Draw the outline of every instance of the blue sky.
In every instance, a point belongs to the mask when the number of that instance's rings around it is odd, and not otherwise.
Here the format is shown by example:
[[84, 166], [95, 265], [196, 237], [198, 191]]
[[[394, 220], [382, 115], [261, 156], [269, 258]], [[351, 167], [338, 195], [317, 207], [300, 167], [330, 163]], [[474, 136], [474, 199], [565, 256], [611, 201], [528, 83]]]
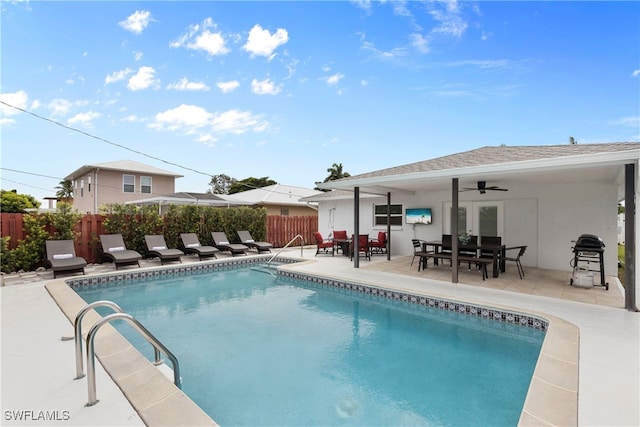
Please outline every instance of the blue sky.
[[176, 182], [176, 191], [206, 192], [211, 175], [225, 174], [237, 179], [267, 176], [282, 184], [313, 188], [316, 181], [322, 181], [334, 162], [353, 175], [485, 146], [566, 144], [571, 135], [580, 143], [640, 141], [640, 2], [335, 1], [196, 1], [103, 1], [97, 2], [1, 1], [2, 67], [0, 101], [31, 113], [0, 104], [2, 187], [41, 198], [54, 195], [59, 180], [82, 165], [130, 159], [185, 175]]

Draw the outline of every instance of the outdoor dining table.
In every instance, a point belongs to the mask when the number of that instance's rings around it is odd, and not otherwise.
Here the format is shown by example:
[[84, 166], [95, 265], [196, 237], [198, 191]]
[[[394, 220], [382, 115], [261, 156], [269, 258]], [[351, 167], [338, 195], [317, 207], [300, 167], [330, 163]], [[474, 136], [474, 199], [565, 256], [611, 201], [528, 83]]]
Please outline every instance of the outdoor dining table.
[[[493, 265], [492, 274], [494, 278], [498, 277], [500, 272], [504, 272], [505, 270], [504, 255], [505, 245], [474, 244], [476, 245], [459, 243], [457, 248], [468, 251], [491, 251], [493, 258]], [[441, 253], [443, 245], [442, 241], [422, 241], [422, 248], [423, 252], [428, 252], [428, 248], [432, 247], [435, 254]], [[426, 267], [427, 258], [426, 257], [422, 260], [423, 264], [423, 268]], [[438, 257], [434, 257], [434, 265], [438, 265]]]
[[340, 246], [344, 256], [349, 256], [350, 251], [350, 247], [352, 240], [351, 238], [343, 239], [339, 239], [333, 238], [334, 245]]

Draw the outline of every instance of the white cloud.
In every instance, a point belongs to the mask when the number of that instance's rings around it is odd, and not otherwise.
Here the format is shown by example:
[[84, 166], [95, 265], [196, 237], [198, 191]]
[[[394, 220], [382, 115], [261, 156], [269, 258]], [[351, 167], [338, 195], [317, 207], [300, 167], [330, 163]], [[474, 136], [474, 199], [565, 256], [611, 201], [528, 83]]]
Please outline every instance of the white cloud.
[[506, 59], [500, 59], [496, 60], [467, 60], [452, 62], [447, 65], [454, 66], [472, 66], [477, 67], [481, 69], [491, 69], [504, 68], [511, 65], [510, 61]]
[[634, 70], [632, 74], [633, 77], [637, 77], [640, 76], [640, 69], [636, 69], [638, 70]]
[[66, 122], [70, 125], [83, 125], [86, 127], [92, 127], [92, 120], [99, 118], [102, 114], [91, 111], [77, 114], [71, 118]]
[[254, 94], [261, 95], [274, 95], [278, 94], [281, 90], [277, 85], [268, 79], [262, 81], [258, 81], [254, 79], [251, 84], [251, 89]]
[[425, 38], [422, 34], [416, 33], [414, 33], [410, 35], [411, 40], [411, 44], [415, 49], [421, 53], [427, 53], [430, 51], [429, 46], [429, 42], [427, 38]]
[[213, 130], [217, 133], [222, 133], [243, 134], [250, 130], [259, 131], [263, 131], [266, 127], [266, 122], [262, 121], [259, 116], [255, 116], [250, 111], [230, 110], [222, 113], [217, 113], [214, 117], [212, 124]]
[[625, 117], [611, 121], [612, 124], [617, 125], [632, 127], [636, 127], [636, 128], [640, 126], [640, 117]]
[[466, 30], [468, 26], [461, 13], [461, 11], [457, 0], [445, 0], [442, 1], [431, 3], [429, 13], [438, 24], [431, 32], [434, 33], [458, 38], [462, 36]]
[[128, 89], [135, 91], [146, 89], [159, 83], [159, 80], [155, 78], [155, 71], [152, 67], [144, 66], [139, 68], [138, 72], [129, 79], [127, 86]]
[[344, 74], [340, 73], [339, 73], [334, 74], [334, 75], [326, 77], [325, 80], [327, 84], [327, 85], [332, 86], [338, 83], [345, 77]]
[[151, 16], [151, 12], [145, 10], [141, 11], [136, 11], [125, 20], [121, 21], [118, 25], [119, 25], [126, 30], [131, 32], [135, 34], [141, 34], [144, 29], [148, 26], [149, 22], [153, 21]]
[[199, 106], [182, 104], [178, 107], [156, 114], [153, 122], [148, 125], [151, 129], [179, 132], [188, 135], [194, 135], [196, 140], [208, 144], [218, 140], [220, 136], [227, 134], [242, 134], [250, 131], [257, 132], [264, 132], [270, 124], [259, 115], [254, 115], [250, 111], [230, 110], [223, 112], [211, 113]]
[[201, 82], [191, 82], [185, 77], [179, 81], [168, 85], [167, 88], [168, 89], [184, 91], [208, 91], [211, 89], [207, 85]]
[[134, 59], [136, 62], [141, 60], [143, 56], [143, 52], [137, 51], [133, 51]]
[[149, 126], [156, 129], [165, 130], [171, 130], [175, 131], [188, 129], [193, 130], [207, 125], [211, 121], [212, 115], [202, 108], [194, 105], [189, 105], [183, 104], [178, 107], [156, 114], [154, 123], [150, 124]]
[[211, 32], [209, 28], [216, 29], [217, 27], [211, 18], [207, 18], [200, 24], [194, 24], [189, 27], [188, 31], [177, 39], [170, 43], [170, 47], [175, 48], [182, 47], [193, 50], [202, 50], [213, 56], [226, 54], [231, 51], [225, 45], [224, 35], [220, 32]]
[[233, 91], [238, 88], [241, 84], [237, 81], [233, 80], [232, 81], [222, 82], [217, 83], [216, 86], [224, 93], [228, 93]]
[[[14, 106], [22, 109], [26, 109], [28, 101], [28, 95], [25, 91], [22, 90], [11, 93], [4, 93], [0, 94], [0, 100]], [[12, 116], [21, 112], [14, 108], [9, 107], [3, 104], [0, 104], [0, 113], [2, 116]], [[9, 121], [13, 122], [13, 120], [3, 117], [3, 122]]]
[[73, 105], [73, 103], [65, 99], [58, 98], [53, 100], [47, 104], [47, 108], [51, 111], [51, 114], [55, 116], [63, 116], [67, 114]]
[[132, 123], [137, 122], [144, 121], [136, 115], [130, 115], [121, 119], [121, 121]]
[[406, 48], [400, 47], [394, 48], [388, 51], [383, 51], [376, 48], [374, 44], [370, 42], [364, 41], [362, 43], [362, 49], [367, 50], [373, 53], [378, 59], [383, 60], [392, 60], [398, 57], [403, 57], [407, 55]]
[[288, 42], [288, 33], [285, 29], [279, 28], [272, 34], [267, 30], [256, 24], [250, 31], [247, 41], [243, 48], [253, 56], [263, 56], [272, 58], [273, 53], [277, 47]]
[[112, 72], [111, 74], [105, 77], [105, 84], [109, 84], [124, 80], [125, 79], [131, 74], [132, 70], [128, 68], [125, 68], [127, 69]]

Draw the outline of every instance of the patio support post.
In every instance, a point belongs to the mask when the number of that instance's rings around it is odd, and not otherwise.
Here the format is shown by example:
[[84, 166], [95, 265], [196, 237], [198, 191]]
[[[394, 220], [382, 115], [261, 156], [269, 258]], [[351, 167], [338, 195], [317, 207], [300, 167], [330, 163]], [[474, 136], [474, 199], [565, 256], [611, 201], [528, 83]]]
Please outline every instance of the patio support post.
[[452, 283], [458, 283], [458, 241], [459, 243], [458, 234], [458, 214], [459, 199], [458, 201], [459, 194], [458, 189], [459, 185], [458, 178], [452, 178], [452, 199], [451, 222], [451, 231], [452, 239], [451, 237], [452, 247]]
[[359, 268], [359, 246], [358, 248], [359, 232], [359, 187], [355, 187], [354, 190], [354, 234], [352, 244], [352, 248], [354, 259], [354, 268]]
[[387, 235], [386, 246], [387, 256], [387, 260], [391, 259], [390, 253], [391, 241], [391, 226], [390, 222], [391, 214], [390, 212], [391, 208], [391, 194], [389, 191], [387, 194], [387, 229], [386, 231]]
[[636, 283], [635, 272], [636, 251], [635, 242], [636, 234], [635, 230], [636, 216], [635, 191], [635, 163], [625, 164], [625, 264], [624, 268], [625, 274], [625, 309], [632, 311], [640, 311], [637, 306], [636, 299]]

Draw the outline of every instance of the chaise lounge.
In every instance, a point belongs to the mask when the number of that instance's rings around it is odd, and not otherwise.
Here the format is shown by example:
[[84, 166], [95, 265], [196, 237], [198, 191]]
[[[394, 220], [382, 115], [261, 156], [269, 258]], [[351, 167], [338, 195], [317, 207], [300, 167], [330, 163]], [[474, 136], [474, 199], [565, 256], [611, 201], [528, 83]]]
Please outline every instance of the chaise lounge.
[[56, 278], [58, 273], [62, 273], [81, 272], [85, 275], [84, 267], [88, 264], [84, 258], [76, 256], [73, 240], [48, 240], [45, 242], [47, 257], [46, 264], [50, 266], [53, 272], [54, 279]]
[[182, 262], [181, 257], [185, 253], [178, 249], [172, 249], [168, 248], [163, 235], [146, 235], [145, 240], [148, 250], [149, 255], [153, 257], [158, 257], [163, 265], [165, 261], [178, 261]]
[[118, 270], [120, 266], [133, 265], [140, 267], [139, 261], [143, 257], [140, 253], [134, 250], [130, 250], [126, 248], [123, 238], [121, 234], [109, 234], [105, 235], [100, 235], [100, 237], [102, 248], [102, 255], [110, 260], [115, 264], [116, 270]]
[[237, 233], [242, 243], [250, 248], [257, 249], [258, 253], [265, 252], [270, 252], [273, 247], [271, 243], [267, 242], [255, 241], [248, 230], [238, 230]]
[[229, 242], [229, 240], [224, 232], [211, 232], [212, 239], [216, 248], [221, 251], [229, 251], [233, 256], [238, 255], [246, 255], [246, 251], [250, 248], [243, 244], [234, 244]]
[[207, 258], [216, 258], [216, 252], [218, 252], [218, 249], [212, 246], [205, 246], [201, 245], [198, 237], [196, 233], [181, 233], [180, 237], [184, 247], [184, 252], [187, 254], [197, 254], [200, 260]]

